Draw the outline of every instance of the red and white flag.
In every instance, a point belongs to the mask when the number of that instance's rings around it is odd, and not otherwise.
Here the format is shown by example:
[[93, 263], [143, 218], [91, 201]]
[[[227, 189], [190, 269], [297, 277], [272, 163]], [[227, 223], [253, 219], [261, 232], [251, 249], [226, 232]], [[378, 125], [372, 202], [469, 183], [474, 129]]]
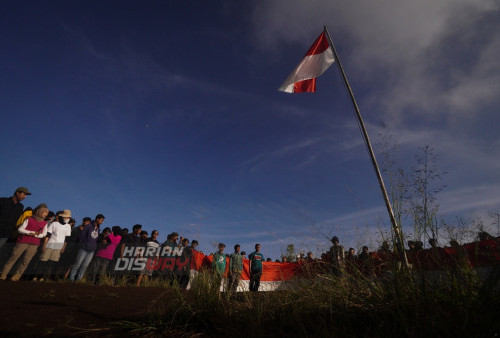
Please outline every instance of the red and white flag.
[[303, 59], [299, 64], [279, 88], [278, 90], [288, 93], [315, 92], [316, 77], [317, 77], [324, 73], [334, 61], [333, 51], [324, 32], [323, 31], [307, 52]]

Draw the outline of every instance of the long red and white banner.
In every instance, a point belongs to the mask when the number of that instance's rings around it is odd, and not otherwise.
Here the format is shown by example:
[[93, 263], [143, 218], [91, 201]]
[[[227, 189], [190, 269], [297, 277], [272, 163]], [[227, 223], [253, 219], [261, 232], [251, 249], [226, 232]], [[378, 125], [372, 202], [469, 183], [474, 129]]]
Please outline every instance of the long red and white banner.
[[[207, 256], [193, 249], [189, 255], [180, 248], [167, 246], [158, 248], [146, 248], [138, 246], [131, 246], [125, 248], [123, 257], [119, 258], [114, 265], [115, 272], [142, 274], [148, 271], [154, 271], [158, 273], [185, 278], [189, 276], [191, 283], [195, 274], [204, 269], [211, 269], [213, 257], [212, 255]], [[480, 268], [494, 266], [500, 264], [500, 237], [488, 240], [470, 243], [463, 246], [430, 249], [407, 252], [409, 262], [415, 271], [446, 271], [459, 267], [468, 266], [472, 268]], [[298, 280], [305, 280], [332, 273], [329, 255], [324, 253], [320, 260], [307, 260], [295, 263], [264, 262], [259, 291], [268, 291], [287, 288]], [[371, 278], [375, 278], [392, 268], [397, 259], [389, 252], [375, 252], [367, 259], [352, 258], [346, 261], [345, 268], [346, 272], [361, 273]], [[240, 278], [239, 291], [247, 291], [250, 278], [249, 269], [249, 260], [243, 259], [244, 268]], [[226, 257], [226, 270], [223, 277], [227, 277], [227, 268], [229, 264], [229, 257]], [[222, 291], [227, 283], [221, 283]]]
[[[415, 252], [407, 251], [408, 259], [414, 270], [419, 271], [443, 271], [458, 266], [466, 265], [472, 268], [481, 268], [494, 266], [500, 264], [500, 236], [493, 239], [479, 242], [475, 242], [456, 247], [450, 247], [422, 250]], [[298, 263], [263, 262], [263, 271], [259, 291], [271, 291], [289, 287], [295, 279], [302, 279], [312, 278], [322, 273], [331, 271], [328, 255], [323, 255], [322, 260], [305, 261]], [[395, 258], [389, 253], [374, 252], [368, 261], [355, 260], [346, 263], [346, 270], [355, 269], [359, 271], [375, 275], [392, 267], [391, 263]], [[212, 255], [206, 256], [194, 250], [191, 262], [191, 276], [195, 275], [200, 270], [204, 268], [210, 268], [212, 263]], [[244, 269], [241, 275], [238, 291], [249, 291], [249, 261], [244, 258]], [[227, 258], [226, 271], [223, 277], [227, 277], [227, 268], [229, 264], [229, 258]], [[222, 291], [225, 287], [224, 280], [221, 287]]]

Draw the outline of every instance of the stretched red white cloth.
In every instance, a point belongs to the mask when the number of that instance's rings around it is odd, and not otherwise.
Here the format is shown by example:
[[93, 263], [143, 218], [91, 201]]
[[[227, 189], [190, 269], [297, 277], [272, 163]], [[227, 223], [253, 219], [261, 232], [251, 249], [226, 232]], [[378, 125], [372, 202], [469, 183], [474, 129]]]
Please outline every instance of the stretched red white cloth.
[[[303, 269], [303, 265], [294, 263], [263, 262], [264, 267], [259, 289], [259, 291], [272, 291], [284, 288], [290, 283], [292, 279], [302, 276], [301, 270]], [[213, 257], [212, 255], [206, 256], [194, 249], [191, 263], [190, 280], [194, 277], [202, 267], [210, 268]], [[250, 275], [249, 272], [249, 261], [244, 258], [243, 271], [240, 278], [240, 282], [237, 291], [249, 291], [249, 286]], [[225, 291], [227, 284], [226, 278], [223, 278], [221, 285], [221, 291]], [[227, 269], [229, 265], [229, 258], [227, 258], [226, 267], [226, 271], [223, 277], [227, 277]], [[189, 283], [188, 290], [191, 286]]]
[[332, 48], [329, 43], [325, 31], [323, 31], [313, 44], [297, 67], [293, 71], [279, 88], [278, 90], [288, 93], [315, 92], [316, 84], [316, 78], [326, 71], [334, 61], [334, 57]]
[[[409, 254], [408, 259], [416, 271], [439, 272], [445, 273], [459, 264], [466, 264], [475, 269], [485, 269], [489, 271], [500, 264], [500, 237], [478, 242], [469, 243], [456, 248], [448, 247], [436, 249], [428, 249]], [[271, 291], [293, 287], [294, 281], [308, 279], [329, 271], [329, 259], [323, 260], [306, 261], [299, 263], [289, 263], [263, 262], [263, 274], [261, 278], [259, 291]], [[212, 256], [206, 256], [197, 251], [193, 250], [190, 270], [191, 281], [202, 267], [211, 268]], [[371, 269], [379, 271], [389, 269], [393, 264], [386, 264], [394, 259], [393, 255], [374, 252], [371, 254]], [[241, 276], [238, 291], [249, 291], [249, 260], [243, 259], [244, 269]], [[353, 263], [363, 272], [363, 262], [355, 260]], [[225, 277], [221, 284], [221, 291], [225, 290], [227, 284]], [[226, 270], [229, 265], [229, 258], [227, 258]]]

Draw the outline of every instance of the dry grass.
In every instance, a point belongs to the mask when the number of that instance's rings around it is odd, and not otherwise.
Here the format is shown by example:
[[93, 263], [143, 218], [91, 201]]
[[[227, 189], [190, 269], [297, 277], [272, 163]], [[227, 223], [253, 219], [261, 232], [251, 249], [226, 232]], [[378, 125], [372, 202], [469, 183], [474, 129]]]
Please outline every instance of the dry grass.
[[234, 295], [219, 292], [209, 273], [200, 273], [194, 282], [192, 290], [186, 292], [174, 286], [175, 292], [151, 305], [148, 314], [139, 322], [118, 324], [118, 331], [151, 336], [173, 334], [177, 335], [228, 336], [240, 337], [255, 336], [304, 336], [336, 337], [341, 336], [385, 337], [402, 336], [416, 337], [425, 336], [494, 336], [500, 334], [500, 325], [497, 318], [500, 308], [500, 299], [498, 289], [498, 266], [488, 278], [481, 280], [473, 271], [457, 270], [443, 273], [438, 277], [404, 271], [391, 271], [383, 278], [372, 280], [357, 273], [340, 277], [327, 274], [321, 274], [309, 279], [297, 280], [294, 288], [284, 291], [251, 293], [247, 292]]

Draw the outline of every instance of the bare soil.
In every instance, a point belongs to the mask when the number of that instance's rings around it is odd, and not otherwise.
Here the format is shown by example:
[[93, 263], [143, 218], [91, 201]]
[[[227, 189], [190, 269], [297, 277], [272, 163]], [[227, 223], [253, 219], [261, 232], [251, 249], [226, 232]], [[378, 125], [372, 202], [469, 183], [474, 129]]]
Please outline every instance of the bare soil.
[[0, 298], [2, 302], [0, 309], [0, 337], [39, 336], [86, 336], [107, 335], [108, 329], [116, 326], [117, 321], [134, 321], [144, 316], [149, 308], [160, 298], [168, 294], [169, 289], [154, 287], [126, 287], [96, 286], [82, 283], [66, 282], [58, 282], [0, 281]]

